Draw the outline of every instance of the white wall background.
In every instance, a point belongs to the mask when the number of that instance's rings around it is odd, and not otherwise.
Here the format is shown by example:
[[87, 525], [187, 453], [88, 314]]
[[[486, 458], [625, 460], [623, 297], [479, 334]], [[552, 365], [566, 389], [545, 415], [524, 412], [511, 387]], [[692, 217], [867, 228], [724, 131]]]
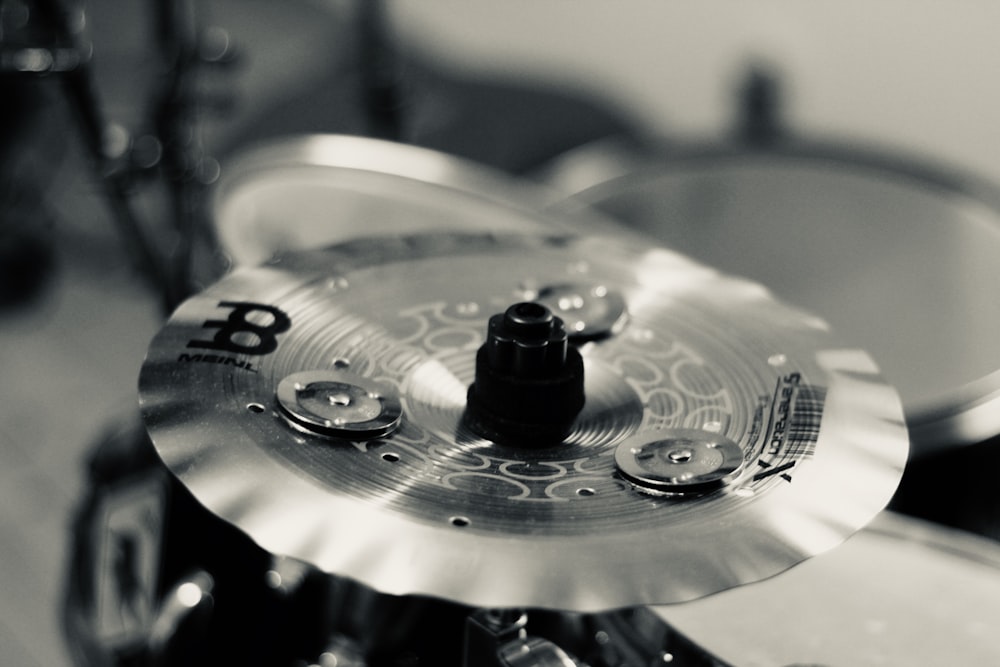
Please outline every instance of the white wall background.
[[890, 0], [844, 2], [790, 0], [685, 2], [666, 0], [571, 0], [476, 2], [452, 0], [397, 0], [389, 4], [394, 29], [415, 48], [458, 70], [509, 74], [566, 82], [619, 100], [653, 131], [711, 136], [729, 126], [734, 85], [752, 61], [775, 65], [783, 74], [789, 94], [787, 116], [797, 131], [878, 143], [969, 169], [1000, 183], [1000, 3], [969, 0], [950, 2]]

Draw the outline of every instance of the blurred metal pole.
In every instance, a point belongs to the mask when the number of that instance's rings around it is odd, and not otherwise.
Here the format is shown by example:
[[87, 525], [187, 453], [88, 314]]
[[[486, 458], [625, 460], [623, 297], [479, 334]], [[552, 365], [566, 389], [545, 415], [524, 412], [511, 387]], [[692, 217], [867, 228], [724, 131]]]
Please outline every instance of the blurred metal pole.
[[402, 98], [396, 53], [386, 21], [384, 1], [380, 0], [360, 0], [358, 4], [359, 42], [359, 54], [363, 104], [368, 133], [373, 137], [396, 141], [402, 141]]
[[58, 48], [78, 55], [72, 64], [56, 71], [73, 108], [73, 114], [79, 124], [84, 144], [90, 155], [112, 214], [112, 220], [126, 245], [126, 250], [138, 272], [163, 299], [165, 308], [169, 308], [175, 299], [173, 283], [147, 232], [140, 223], [132, 199], [132, 171], [119, 163], [120, 155], [113, 155], [108, 150], [106, 141], [107, 123], [103, 116], [94, 86], [90, 64], [91, 49], [80, 41], [81, 25], [74, 25], [72, 14], [59, 0], [37, 0], [36, 11], [51, 37], [54, 49]]

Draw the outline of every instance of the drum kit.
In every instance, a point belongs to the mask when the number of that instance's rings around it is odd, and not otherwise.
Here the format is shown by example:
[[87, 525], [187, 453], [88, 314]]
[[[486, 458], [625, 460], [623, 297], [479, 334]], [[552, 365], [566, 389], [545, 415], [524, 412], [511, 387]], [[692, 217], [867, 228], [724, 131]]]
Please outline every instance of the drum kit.
[[[91, 493], [80, 509], [64, 618], [68, 639], [82, 665], [542, 666], [990, 664], [1000, 659], [1000, 548], [993, 541], [887, 510], [910, 459], [953, 454], [1000, 432], [994, 411], [1000, 352], [988, 334], [1000, 313], [982, 290], [1000, 209], [986, 185], [868, 153], [804, 144], [626, 151], [604, 142], [554, 160], [542, 185], [426, 148], [359, 136], [313, 134], [261, 143], [224, 162], [207, 207], [214, 247], [228, 265], [177, 305], [151, 344], [139, 378], [139, 411], [109, 432], [91, 459]], [[928, 299], [949, 313], [927, 317]]]

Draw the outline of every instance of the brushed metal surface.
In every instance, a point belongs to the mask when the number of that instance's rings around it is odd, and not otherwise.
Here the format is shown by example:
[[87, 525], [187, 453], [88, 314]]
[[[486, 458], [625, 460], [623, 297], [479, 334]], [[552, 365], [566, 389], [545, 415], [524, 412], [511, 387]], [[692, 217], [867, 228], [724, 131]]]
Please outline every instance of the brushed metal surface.
[[[768, 577], [840, 543], [884, 508], [898, 481], [908, 450], [900, 400], [863, 351], [844, 348], [822, 321], [780, 303], [758, 284], [728, 277], [670, 251], [610, 238], [442, 233], [355, 241], [323, 250], [293, 254], [265, 266], [238, 270], [180, 307], [152, 342], [139, 382], [144, 421], [164, 461], [202, 503], [274, 553], [295, 557], [391, 594], [426, 594], [483, 607], [529, 606], [584, 611], [687, 600]], [[542, 450], [498, 445], [477, 437], [461, 419], [488, 317], [543, 287], [577, 281], [606, 285], [626, 299], [628, 324], [613, 336], [583, 345], [587, 402], [565, 442]], [[289, 426], [276, 407], [275, 389], [290, 374], [341, 367], [397, 389], [404, 414], [397, 430], [383, 440], [351, 441], [311, 436]], [[628, 436], [674, 428], [703, 429], [739, 443], [747, 460], [742, 473], [723, 489], [692, 496], [652, 496], [632, 486], [615, 468], [614, 451]]]

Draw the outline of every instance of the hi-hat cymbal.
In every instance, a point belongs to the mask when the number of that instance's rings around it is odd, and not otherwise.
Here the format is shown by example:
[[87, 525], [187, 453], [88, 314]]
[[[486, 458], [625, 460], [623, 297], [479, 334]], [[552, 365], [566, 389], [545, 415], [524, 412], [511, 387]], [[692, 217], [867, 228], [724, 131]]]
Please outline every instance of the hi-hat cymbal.
[[[441, 234], [346, 243], [329, 249], [293, 254], [262, 267], [239, 270], [181, 306], [152, 343], [140, 379], [142, 413], [163, 461], [208, 509], [239, 527], [265, 548], [391, 593], [430, 595], [481, 607], [540, 607], [582, 611], [687, 600], [774, 575], [809, 556], [832, 548], [871, 519], [888, 501], [901, 473], [908, 448], [900, 401], [864, 352], [843, 348], [822, 322], [780, 303], [755, 283], [727, 277], [672, 252], [605, 238]], [[517, 435], [489, 440], [466, 414], [468, 386], [480, 386], [476, 358], [491, 316], [535, 298], [563, 316], [583, 359], [585, 403], [562, 441], [529, 442]]]

